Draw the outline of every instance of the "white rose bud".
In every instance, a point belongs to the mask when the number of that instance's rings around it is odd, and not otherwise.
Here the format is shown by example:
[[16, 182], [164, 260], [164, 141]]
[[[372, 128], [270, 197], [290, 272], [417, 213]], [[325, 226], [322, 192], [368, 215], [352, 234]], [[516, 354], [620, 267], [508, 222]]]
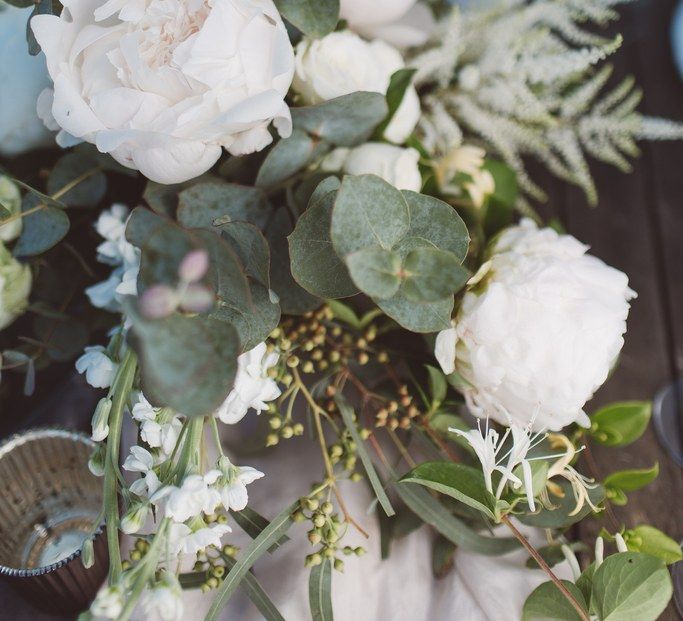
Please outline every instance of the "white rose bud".
[[12, 323], [17, 317], [23, 313], [27, 306], [32, 283], [32, 274], [29, 266], [24, 265], [17, 261], [0, 240], [0, 330]]
[[422, 186], [422, 180], [418, 165], [420, 157], [419, 152], [412, 148], [404, 148], [384, 143], [371, 142], [352, 149], [336, 149], [327, 156], [322, 164], [323, 169], [341, 171], [351, 175], [374, 174], [402, 190], [408, 190], [419, 192]]
[[[15, 216], [21, 212], [21, 195], [18, 186], [4, 175], [0, 175], [0, 206], [9, 211], [9, 216]], [[0, 241], [8, 242], [18, 238], [22, 230], [22, 217], [17, 217], [12, 221], [0, 226]], [[0, 216], [0, 221], [8, 216]]]
[[293, 74], [293, 52], [285, 26], [272, 0], [149, 0], [111, 0], [93, 3], [86, 0], [69, 0], [60, 17], [40, 14], [31, 20], [32, 29], [47, 58], [48, 69], [54, 83], [54, 93], [44, 92], [37, 103], [40, 116], [49, 124], [62, 127], [57, 141], [63, 146], [83, 140], [92, 143], [124, 165], [137, 170], [158, 183], [179, 183], [206, 172], [219, 158], [224, 147], [235, 156], [261, 150], [273, 140], [268, 128], [271, 120], [283, 138], [291, 134], [291, 116], [285, 100]]
[[463, 390], [471, 410], [478, 416], [488, 416], [504, 424], [532, 425], [535, 430], [559, 430], [574, 422], [587, 427], [589, 420], [582, 407], [605, 381], [622, 348], [630, 300], [636, 295], [628, 286], [628, 276], [587, 253], [587, 247], [569, 235], [559, 235], [550, 228], [539, 229], [527, 218], [520, 225], [506, 230], [493, 245], [491, 258], [471, 281], [455, 321], [455, 327], [439, 333], [435, 353], [445, 373], [457, 372], [469, 386]]
[[[367, 42], [351, 31], [339, 31], [315, 40], [305, 39], [298, 44], [296, 51], [296, 68], [293, 85], [306, 104], [315, 104], [357, 91], [368, 91], [386, 94], [392, 74], [404, 67], [404, 61], [398, 50], [381, 40]], [[412, 132], [420, 118], [420, 102], [415, 88], [410, 86], [385, 131], [384, 137], [390, 141], [399, 144], [404, 142]]]
[[[42, 90], [48, 86], [50, 82], [43, 55], [31, 56], [28, 51], [25, 33], [27, 22], [34, 7], [22, 9], [7, 5], [0, 0], [0, 85], [0, 111], [0, 156], [12, 157], [39, 147], [49, 144], [53, 136], [41, 121], [36, 113], [35, 102]], [[8, 240], [4, 236], [0, 235], [0, 239]]]

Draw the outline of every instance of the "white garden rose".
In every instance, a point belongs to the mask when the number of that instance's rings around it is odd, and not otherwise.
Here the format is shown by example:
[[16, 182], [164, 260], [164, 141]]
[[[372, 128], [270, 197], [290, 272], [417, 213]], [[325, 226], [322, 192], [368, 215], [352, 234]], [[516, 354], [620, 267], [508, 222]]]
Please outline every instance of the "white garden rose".
[[349, 28], [369, 39], [381, 39], [399, 48], [421, 45], [425, 43], [435, 28], [436, 23], [429, 7], [414, 0], [340, 0], [340, 17], [348, 22]]
[[482, 417], [488, 416], [504, 424], [532, 425], [534, 429], [558, 430], [575, 422], [587, 427], [589, 420], [582, 407], [605, 381], [622, 348], [630, 300], [636, 295], [628, 286], [628, 276], [586, 253], [588, 248], [570, 235], [559, 235], [550, 228], [539, 229], [531, 220], [525, 219], [520, 225], [506, 230], [493, 245], [491, 258], [471, 281], [453, 327], [438, 334], [435, 353], [445, 373], [457, 372], [468, 385], [463, 391], [473, 413]]
[[322, 162], [322, 169], [330, 171], [338, 171], [353, 175], [374, 174], [402, 190], [408, 190], [419, 192], [422, 186], [422, 180], [418, 165], [420, 157], [419, 152], [412, 148], [404, 148], [384, 143], [371, 142], [352, 149], [339, 148], [330, 153]]
[[0, 330], [12, 323], [17, 317], [23, 313], [27, 306], [32, 283], [32, 275], [30, 267], [22, 264], [14, 258], [0, 240]]
[[43, 55], [30, 56], [26, 40], [26, 24], [34, 7], [22, 9], [10, 6], [0, 0], [0, 85], [0, 156], [12, 157], [50, 143], [54, 137], [37, 116], [35, 105], [36, 100], [41, 91], [49, 85], [50, 81]]
[[[367, 91], [385, 94], [389, 85], [392, 74], [405, 66], [402, 56], [395, 48], [381, 40], [367, 42], [354, 33], [347, 30], [332, 33], [320, 39], [303, 39], [296, 48], [296, 67], [293, 86], [306, 104], [315, 104], [357, 91]], [[399, 144], [403, 143], [413, 131], [420, 117], [420, 102], [415, 88], [410, 86], [385, 131], [384, 136], [387, 140]]]
[[40, 115], [54, 127], [62, 127], [57, 141], [64, 146], [82, 140], [94, 143], [101, 152], [111, 154], [117, 161], [160, 183], [179, 183], [204, 173], [218, 160], [224, 147], [234, 156], [259, 151], [273, 140], [268, 128], [271, 120], [283, 138], [291, 134], [291, 116], [285, 101], [294, 70], [293, 53], [286, 29], [271, 0], [66, 0], [61, 16], [40, 15], [31, 20], [34, 32], [46, 55], [55, 91], [42, 93], [38, 103]]

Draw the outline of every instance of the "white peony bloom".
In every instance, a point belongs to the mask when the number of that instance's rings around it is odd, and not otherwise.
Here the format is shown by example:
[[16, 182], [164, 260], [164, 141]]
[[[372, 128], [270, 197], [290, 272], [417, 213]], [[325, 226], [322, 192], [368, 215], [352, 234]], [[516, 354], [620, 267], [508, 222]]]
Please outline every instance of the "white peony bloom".
[[124, 602], [124, 595], [122, 590], [116, 586], [107, 586], [100, 589], [90, 608], [90, 612], [96, 617], [100, 617], [106, 619], [117, 619], [123, 610]]
[[22, 314], [28, 305], [28, 298], [31, 291], [32, 281], [32, 273], [30, 267], [21, 263], [14, 258], [0, 240], [0, 331], [11, 323]]
[[623, 345], [630, 300], [636, 295], [628, 286], [628, 276], [586, 253], [588, 248], [569, 235], [559, 235], [550, 228], [540, 229], [527, 219], [502, 233], [492, 248], [492, 256], [471, 281], [455, 321], [455, 327], [439, 333], [435, 353], [445, 373], [457, 371], [470, 387], [464, 392], [473, 414], [483, 417], [489, 416], [504, 424], [516, 423], [522, 427], [531, 421], [534, 429], [558, 430], [574, 422], [587, 426], [590, 422], [582, 407], [605, 381]]
[[353, 175], [374, 174], [402, 190], [408, 190], [419, 192], [422, 186], [422, 177], [418, 166], [420, 155], [418, 151], [412, 148], [404, 148], [384, 143], [370, 142], [351, 149], [338, 148], [325, 157], [321, 165], [324, 170], [335, 171], [340, 171]]
[[152, 497], [152, 501], [156, 503], [165, 498], [165, 515], [179, 523], [202, 514], [212, 514], [221, 501], [220, 493], [210, 486], [217, 480], [221, 473], [217, 469], [202, 475], [197, 474], [187, 476], [180, 487], [170, 486], [161, 489]]
[[227, 424], [234, 424], [240, 421], [251, 408], [259, 412], [267, 409], [267, 402], [271, 401], [280, 396], [281, 392], [275, 381], [268, 376], [268, 370], [277, 363], [279, 356], [276, 352], [268, 353], [266, 343], [261, 343], [253, 349], [240, 355], [238, 359], [238, 370], [236, 375], [234, 387], [222, 405], [216, 410], [215, 415], [219, 417], [221, 421]]
[[264, 473], [252, 467], [244, 466], [233, 466], [227, 458], [223, 456], [219, 461], [219, 468], [222, 473], [221, 478], [216, 482], [215, 487], [219, 492], [221, 496], [221, 501], [225, 510], [232, 510], [241, 511], [247, 506], [248, 498], [247, 485], [265, 476]]
[[31, 21], [34, 33], [46, 56], [49, 73], [54, 83], [54, 93], [47, 92], [38, 100], [39, 114], [49, 124], [62, 127], [57, 141], [64, 145], [80, 139], [95, 144], [100, 151], [159, 183], [177, 183], [199, 176], [213, 166], [225, 147], [233, 156], [259, 151], [273, 140], [267, 126], [272, 122], [284, 138], [291, 133], [291, 115], [284, 100], [293, 76], [293, 52], [285, 26], [272, 0], [112, 0], [105, 1], [68, 0], [60, 17], [42, 14]]
[[413, 0], [361, 0], [340, 0], [340, 17], [348, 22], [349, 28], [369, 39], [382, 39], [397, 47], [408, 47], [424, 44], [435, 27], [435, 21], [433, 15], [428, 7]]
[[[389, 85], [392, 74], [405, 66], [402, 56], [394, 47], [380, 40], [367, 42], [351, 31], [338, 31], [316, 40], [304, 39], [296, 47], [296, 67], [293, 86], [307, 104], [315, 104], [357, 91], [367, 91], [385, 94]], [[387, 140], [399, 144], [404, 142], [412, 132], [420, 117], [420, 102], [415, 88], [411, 85], [405, 92], [404, 98], [385, 131], [384, 136]]]
[[143, 594], [142, 601], [142, 607], [147, 615], [155, 615], [164, 621], [180, 621], [183, 617], [184, 608], [182, 598], [182, 588], [177, 578], [172, 572], [164, 571], [161, 580]]
[[75, 364], [76, 370], [81, 374], [85, 373], [87, 383], [96, 388], [108, 388], [111, 384], [116, 374], [119, 365], [111, 359], [107, 354], [104, 346], [90, 346], [85, 348], [85, 353], [78, 358]]
[[[34, 7], [22, 9], [7, 5], [0, 0], [0, 82], [2, 86], [0, 93], [0, 155], [6, 157], [12, 157], [39, 147], [48, 145], [54, 137], [36, 115], [35, 103], [41, 91], [48, 86], [50, 82], [43, 53], [33, 57], [29, 53], [25, 35], [27, 22]], [[0, 239], [8, 240], [0, 234]]]
[[[0, 204], [9, 211], [10, 216], [14, 216], [21, 213], [21, 195], [18, 186], [8, 177], [4, 175], [0, 175]], [[23, 226], [21, 216], [12, 221], [0, 226], [0, 241], [9, 242], [17, 238], [21, 233]], [[5, 219], [0, 216], [0, 220]]]

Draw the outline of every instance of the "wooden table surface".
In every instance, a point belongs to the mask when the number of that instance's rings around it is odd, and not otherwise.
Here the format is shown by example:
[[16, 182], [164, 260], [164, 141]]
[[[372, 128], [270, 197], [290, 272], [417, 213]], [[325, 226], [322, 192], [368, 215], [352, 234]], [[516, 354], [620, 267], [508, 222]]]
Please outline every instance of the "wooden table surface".
[[[683, 375], [683, 152], [683, 142], [642, 144], [642, 156], [628, 176], [598, 163], [594, 168], [600, 195], [600, 206], [594, 210], [588, 207], [581, 193], [549, 178], [545, 182], [552, 200], [542, 210], [545, 215], [558, 215], [570, 233], [591, 246], [594, 254], [630, 275], [632, 287], [638, 292], [628, 323], [629, 329], [619, 367], [589, 406], [589, 410], [614, 400], [651, 399], [659, 389]], [[683, 83], [676, 74], [671, 57], [669, 27], [676, 0], [641, 0], [622, 9], [623, 16], [616, 29], [624, 35], [625, 45], [615, 58], [618, 76], [632, 74], [646, 92], [642, 110], [651, 115], [683, 120]], [[663, 452], [652, 428], [638, 442], [623, 450], [593, 450], [599, 475], [619, 469], [648, 467], [659, 461], [660, 477], [644, 490], [632, 494], [627, 506], [614, 509], [617, 518], [629, 527], [644, 523], [656, 526], [678, 540], [683, 539], [683, 471]], [[59, 411], [50, 406], [34, 408], [29, 422], [19, 417], [0, 421], [0, 433], [6, 433], [16, 428], [58, 420], [73, 427], [87, 424], [93, 398], [78, 388], [79, 378], [72, 378], [60, 390]], [[67, 619], [36, 613], [0, 584], [0, 621], [41, 621]], [[577, 535], [589, 541], [596, 534], [596, 525], [582, 527]], [[678, 619], [672, 605], [662, 618], [668, 620]], [[29, 407], [34, 402], [22, 400], [20, 407]]]

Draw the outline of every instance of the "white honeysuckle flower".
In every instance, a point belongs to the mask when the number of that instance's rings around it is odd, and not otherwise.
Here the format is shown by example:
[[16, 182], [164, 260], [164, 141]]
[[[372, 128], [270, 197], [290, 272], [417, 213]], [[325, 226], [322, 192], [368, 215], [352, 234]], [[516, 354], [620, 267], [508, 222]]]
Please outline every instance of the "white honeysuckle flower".
[[224, 402], [216, 411], [215, 415], [223, 422], [227, 424], [234, 424], [240, 421], [247, 413], [250, 408], [260, 412], [267, 409], [267, 403], [276, 399], [280, 396], [281, 392], [276, 382], [268, 376], [268, 370], [278, 363], [279, 355], [275, 352], [268, 353], [266, 343], [261, 343], [253, 349], [240, 355], [238, 359], [238, 368], [233, 389]]
[[636, 295], [628, 286], [628, 276], [586, 253], [587, 247], [568, 235], [558, 235], [552, 228], [540, 229], [526, 218], [520, 225], [505, 230], [493, 244], [489, 261], [469, 284], [453, 327], [437, 336], [435, 354], [445, 373], [457, 372], [468, 386], [463, 392], [472, 413], [480, 417], [490, 417], [506, 425], [511, 420], [523, 427], [533, 418], [534, 429], [556, 431], [574, 422], [587, 427], [589, 420], [582, 408], [606, 379], [623, 345], [630, 300]]
[[104, 586], [98, 593], [90, 608], [90, 612], [96, 617], [100, 617], [106, 619], [117, 619], [123, 610], [124, 602], [124, 592], [119, 586]]
[[623, 537], [620, 533], [616, 532], [614, 536], [617, 549], [619, 553], [628, 552], [628, 548], [626, 543]]
[[176, 576], [171, 571], [164, 571], [161, 578], [152, 588], [145, 591], [142, 597], [142, 607], [147, 615], [156, 615], [163, 621], [180, 621], [183, 617], [184, 607], [182, 597], [182, 588]]
[[426, 5], [419, 3], [415, 0], [374, 0], [370, 3], [366, 0], [340, 0], [340, 18], [346, 20], [351, 29], [369, 39], [382, 39], [400, 48], [422, 45], [426, 43], [436, 24], [430, 9]]
[[180, 487], [174, 486], [167, 486], [157, 491], [150, 499], [156, 504], [165, 499], [165, 515], [176, 522], [181, 523], [203, 514], [212, 514], [221, 502], [220, 492], [211, 487], [221, 475], [221, 471], [213, 470], [203, 475], [196, 474], [185, 477]]
[[340, 148], [334, 150], [324, 158], [321, 164], [321, 168], [327, 171], [342, 172], [353, 175], [374, 174], [380, 177], [400, 190], [410, 190], [418, 193], [422, 186], [422, 179], [419, 167], [420, 153], [414, 148], [404, 148], [389, 144], [376, 142], [370, 142], [351, 149]]
[[121, 302], [120, 297], [128, 295], [133, 296], [137, 296], [138, 292], [137, 287], [137, 282], [139, 271], [139, 264], [126, 269], [122, 274], [120, 282], [115, 289], [115, 297], [117, 302]]
[[170, 553], [175, 554], [188, 554], [193, 555], [209, 546], [221, 547], [221, 538], [226, 534], [233, 531], [227, 524], [214, 523], [207, 526], [201, 519], [197, 519], [195, 524], [191, 527], [184, 523], [171, 523], [168, 533], [168, 548]]
[[[320, 39], [303, 39], [296, 47], [296, 70], [294, 76], [293, 87], [306, 104], [315, 104], [357, 91], [367, 91], [386, 94], [392, 74], [405, 66], [403, 58], [398, 50], [381, 40], [365, 41], [353, 32], [346, 30], [331, 33]], [[414, 87], [410, 85], [384, 133], [384, 137], [391, 142], [401, 144], [411, 135], [421, 114], [419, 97]]]
[[241, 511], [247, 506], [248, 498], [247, 485], [265, 476], [264, 473], [252, 467], [246, 466], [235, 466], [231, 464], [227, 457], [223, 456], [219, 461], [218, 467], [223, 475], [217, 481], [214, 486], [220, 493], [222, 505], [226, 511], [231, 510]]
[[93, 387], [98, 388], [108, 388], [111, 384], [115, 376], [118, 369], [118, 363], [114, 362], [108, 355], [104, 346], [87, 346], [84, 353], [76, 360], [75, 366], [77, 371], [82, 374], [85, 373], [87, 383]]
[[294, 71], [293, 50], [284, 24], [272, 0], [149, 0], [93, 2], [86, 0], [69, 0], [60, 16], [40, 15], [30, 21], [34, 33], [45, 54], [54, 89], [45, 91], [38, 100], [38, 113], [49, 126], [59, 126], [58, 144], [88, 141], [126, 167], [138, 170], [153, 181], [166, 184], [179, 183], [196, 177], [213, 167], [225, 148], [234, 156], [260, 151], [273, 141], [269, 128], [272, 123], [283, 138], [292, 134], [291, 114], [285, 101]]
[[124, 469], [130, 472], [137, 472], [143, 474], [143, 478], [136, 480], [130, 487], [130, 491], [135, 494], [142, 497], [152, 497], [159, 490], [160, 484], [159, 478], [154, 470], [155, 462], [154, 458], [151, 453], [142, 447], [135, 445], [130, 448], [130, 453], [126, 458], [123, 465]]
[[604, 559], [604, 541], [602, 537], [598, 536], [595, 542], [595, 569], [597, 569], [602, 563]]

